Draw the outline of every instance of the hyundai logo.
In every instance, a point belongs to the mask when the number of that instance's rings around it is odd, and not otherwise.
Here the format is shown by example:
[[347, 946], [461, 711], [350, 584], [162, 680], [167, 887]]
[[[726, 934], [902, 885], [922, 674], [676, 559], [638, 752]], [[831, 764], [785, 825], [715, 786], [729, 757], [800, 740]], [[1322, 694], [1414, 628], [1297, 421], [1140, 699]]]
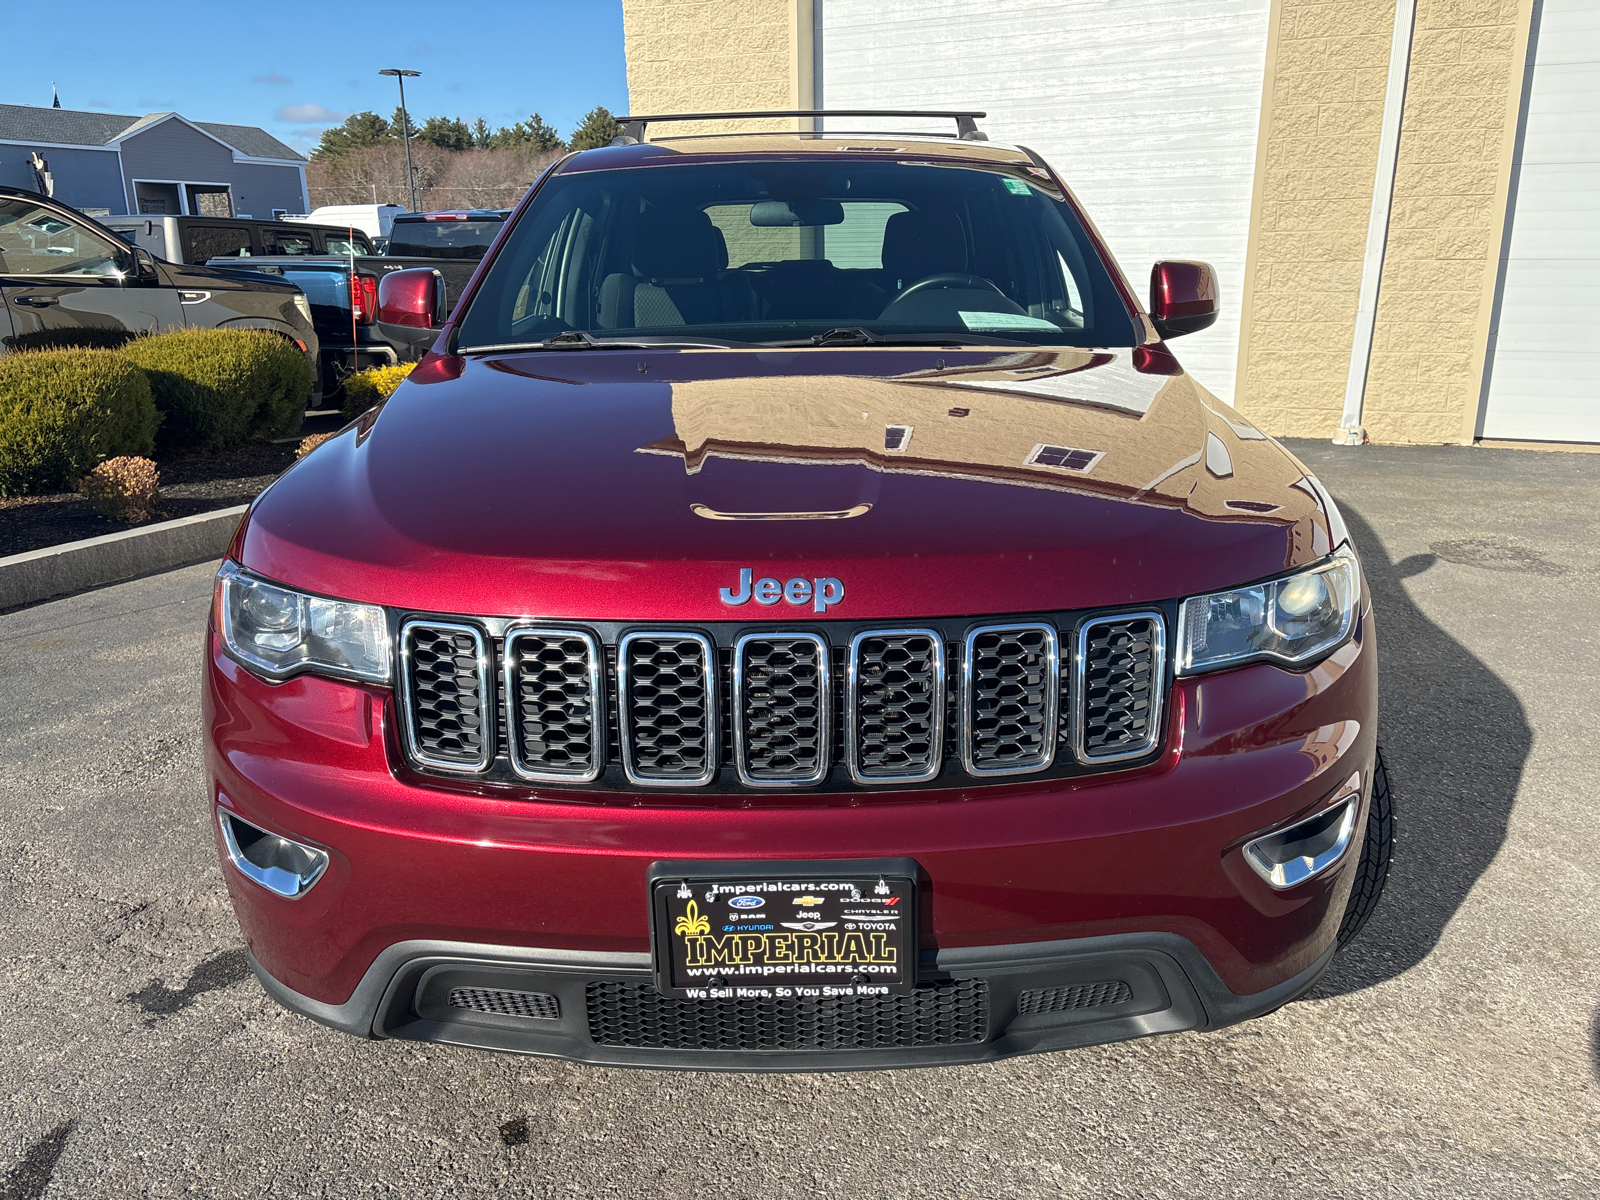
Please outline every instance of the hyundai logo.
[[728, 902], [729, 907], [739, 909], [753, 909], [761, 907], [764, 903], [764, 898], [751, 895], [742, 895], [731, 898]]
[[720, 588], [719, 593], [722, 604], [741, 607], [753, 598], [757, 604], [769, 607], [781, 599], [792, 605], [801, 606], [809, 602], [816, 613], [825, 613], [830, 606], [840, 603], [845, 598], [845, 584], [835, 577], [793, 578], [782, 584], [774, 577], [753, 578], [753, 569], [744, 567], [740, 572], [737, 588]]

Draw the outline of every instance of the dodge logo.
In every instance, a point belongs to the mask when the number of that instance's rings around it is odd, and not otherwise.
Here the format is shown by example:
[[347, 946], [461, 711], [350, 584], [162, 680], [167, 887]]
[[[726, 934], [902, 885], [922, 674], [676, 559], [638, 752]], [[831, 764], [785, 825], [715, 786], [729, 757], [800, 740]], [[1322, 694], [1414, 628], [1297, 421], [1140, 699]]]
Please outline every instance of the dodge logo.
[[810, 602], [815, 613], [825, 613], [830, 606], [840, 603], [845, 597], [845, 587], [841, 580], [833, 577], [820, 577], [812, 579], [797, 577], [782, 583], [772, 576], [753, 580], [753, 569], [745, 568], [740, 571], [737, 588], [719, 588], [719, 595], [723, 605], [740, 606], [754, 599], [759, 605], [770, 606], [781, 599], [792, 605], [800, 606]]

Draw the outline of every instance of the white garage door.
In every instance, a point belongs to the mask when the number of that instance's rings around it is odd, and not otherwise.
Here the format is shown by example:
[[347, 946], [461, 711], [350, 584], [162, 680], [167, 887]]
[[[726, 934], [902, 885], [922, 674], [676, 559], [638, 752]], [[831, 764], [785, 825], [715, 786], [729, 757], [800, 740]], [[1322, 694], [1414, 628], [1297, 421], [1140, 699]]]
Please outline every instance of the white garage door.
[[1147, 294], [1150, 265], [1159, 258], [1202, 258], [1217, 267], [1224, 308], [1217, 325], [1174, 344], [1181, 361], [1204, 385], [1225, 399], [1232, 400], [1270, 0], [821, 0], [819, 108], [975, 108], [991, 114], [981, 126], [992, 138], [1031, 146], [1051, 163], [1080, 197], [1140, 296]]
[[1545, 0], [1539, 29], [1520, 173], [1482, 435], [1487, 438], [1600, 442], [1600, 338], [1593, 321], [1595, 282], [1600, 269], [1600, 5], [1593, 0]]

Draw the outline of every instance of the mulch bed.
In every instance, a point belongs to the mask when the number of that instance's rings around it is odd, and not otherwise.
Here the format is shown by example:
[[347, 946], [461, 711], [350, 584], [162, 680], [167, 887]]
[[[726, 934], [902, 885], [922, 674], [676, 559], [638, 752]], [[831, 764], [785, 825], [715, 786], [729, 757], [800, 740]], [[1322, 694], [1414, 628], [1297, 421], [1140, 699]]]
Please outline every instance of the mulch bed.
[[[157, 460], [162, 498], [158, 520], [176, 519], [248, 503], [294, 461], [299, 438], [285, 443], [254, 442], [220, 453]], [[94, 512], [79, 493], [57, 493], [0, 500], [0, 557], [134, 528], [125, 523], [112, 521]], [[329, 431], [343, 423], [336, 418], [307, 418], [300, 436]]]

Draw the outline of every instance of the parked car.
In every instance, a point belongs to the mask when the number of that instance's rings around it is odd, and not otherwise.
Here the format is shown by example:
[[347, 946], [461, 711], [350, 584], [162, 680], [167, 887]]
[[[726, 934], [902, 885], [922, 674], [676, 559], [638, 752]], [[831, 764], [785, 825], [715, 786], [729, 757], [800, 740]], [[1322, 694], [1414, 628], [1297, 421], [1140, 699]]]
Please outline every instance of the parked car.
[[291, 222], [305, 222], [343, 228], [355, 228], [374, 241], [388, 237], [391, 224], [394, 218], [407, 211], [403, 206], [374, 204], [320, 206], [308, 214], [287, 214], [281, 219]]
[[625, 118], [622, 143], [571, 155], [540, 179], [442, 326], [430, 272], [398, 271], [379, 282], [379, 321], [440, 332], [414, 372], [387, 401], [293, 467], [249, 509], [221, 567], [205, 664], [206, 759], [218, 851], [257, 976], [280, 1003], [340, 1030], [623, 1065], [738, 1070], [836, 1069], [966, 1062], [1230, 1024], [1270, 1012], [1308, 991], [1374, 910], [1392, 850], [1392, 811], [1377, 742], [1377, 655], [1371, 598], [1339, 507], [1305, 466], [1187, 375], [1168, 343], [1216, 320], [1217, 282], [1203, 262], [1157, 262], [1146, 308], [1058, 174], [1028, 149], [973, 139], [975, 114], [961, 115], [962, 138], [769, 135], [646, 142], [644, 122]]
[[466, 287], [490, 243], [504, 224], [504, 211], [472, 211], [395, 216], [386, 252], [352, 259], [349, 255], [309, 256], [235, 263], [221, 258], [209, 260], [214, 268], [265, 273], [292, 281], [308, 295], [321, 341], [324, 394], [331, 399], [339, 394], [345, 374], [372, 366], [418, 361], [435, 336], [425, 327], [387, 325], [376, 320], [378, 284], [388, 274], [425, 267], [442, 315], [447, 315], [455, 299]]
[[144, 248], [157, 258], [176, 263], [203, 264], [214, 258], [253, 258], [257, 257], [333, 255], [366, 257], [376, 253], [364, 232], [347, 228], [234, 218], [141, 215], [100, 217], [102, 223], [129, 243]]
[[[316, 365], [320, 348], [307, 297], [291, 284], [262, 277], [237, 276], [204, 267], [163, 262], [141, 247], [131, 246], [105, 225], [37, 193], [0, 186], [0, 283], [5, 313], [0, 319], [0, 341], [8, 350], [60, 344], [78, 334], [88, 339], [96, 331], [144, 333], [189, 327], [257, 328], [272, 331], [291, 341]], [[320, 403], [320, 382], [314, 384], [308, 407]]]
[[481, 261], [509, 214], [510, 210], [464, 210], [430, 212], [397, 216], [392, 223], [385, 250], [394, 256]]

